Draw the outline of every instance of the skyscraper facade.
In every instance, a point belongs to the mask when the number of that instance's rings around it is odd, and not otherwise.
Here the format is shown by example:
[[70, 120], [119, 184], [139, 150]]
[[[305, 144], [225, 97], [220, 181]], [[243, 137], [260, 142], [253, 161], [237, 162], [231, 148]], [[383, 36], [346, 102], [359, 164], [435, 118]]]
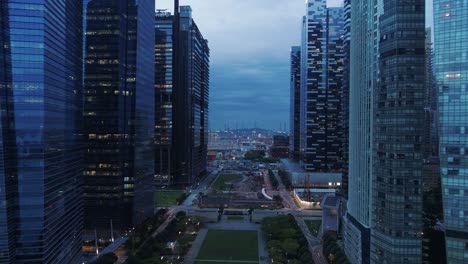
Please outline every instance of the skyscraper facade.
[[465, 29], [468, 24], [468, 7], [466, 2], [460, 1], [436, 0], [434, 4], [434, 16], [435, 68], [438, 93], [440, 132], [440, 158], [444, 219], [446, 230], [446, 250], [448, 263], [468, 263], [468, 160], [467, 156], [468, 148], [468, 98], [467, 94], [468, 74], [468, 59], [467, 55], [468, 45], [467, 40], [468, 34]]
[[[423, 143], [425, 123], [424, 112], [426, 87], [424, 1], [406, 1], [404, 6], [396, 2], [375, 3], [371, 1], [353, 1], [351, 3], [350, 99], [349, 158], [349, 191], [348, 212], [345, 225], [345, 251], [352, 263], [370, 262], [375, 263], [420, 263], [422, 259], [422, 196], [424, 149]], [[369, 250], [367, 241], [370, 241], [370, 256], [366, 254]], [[366, 237], [370, 228], [370, 240]], [[409, 5], [415, 8], [405, 8]]]
[[82, 84], [82, 36], [83, 2], [77, 0], [37, 1], [19, 1], [7, 0], [0, 3], [0, 45], [2, 49], [0, 53], [1, 127], [1, 143], [0, 160], [1, 164], [0, 181], [0, 263], [79, 263], [81, 255], [82, 209], [81, 194], [82, 180], [82, 144], [81, 140]]
[[[422, 263], [422, 237], [423, 221], [422, 217], [423, 205], [423, 176], [424, 148], [423, 144], [425, 121], [424, 115], [426, 86], [425, 77], [426, 72], [425, 39], [425, 3], [421, 0], [409, 0], [403, 5], [396, 1], [385, 2], [382, 6], [377, 6], [381, 11], [379, 18], [379, 70], [378, 83], [374, 90], [375, 95], [375, 106], [374, 135], [375, 135], [373, 192], [372, 196], [373, 218], [371, 236], [371, 261], [378, 263], [386, 261], [390, 263]], [[406, 8], [408, 5], [415, 8]]]
[[290, 157], [294, 160], [298, 161], [300, 157], [300, 75], [301, 67], [300, 69], [301, 57], [300, 53], [301, 47], [299, 46], [292, 46], [290, 53], [290, 105], [290, 134], [289, 138], [290, 142], [289, 146], [290, 150], [289, 151]]
[[[374, 16], [374, 9], [370, 1], [361, 1], [353, 0], [346, 3], [346, 9], [351, 9], [349, 60], [349, 122], [348, 189], [347, 213], [344, 219], [344, 249], [349, 261], [354, 264], [370, 263], [370, 233], [372, 221], [372, 190], [373, 168], [373, 148], [374, 142], [373, 138], [374, 128], [374, 90], [376, 86], [378, 61], [377, 62], [378, 47], [374, 43], [378, 41], [378, 17]], [[369, 35], [374, 36], [369, 39]]]
[[301, 164], [307, 171], [316, 172], [341, 172], [343, 168], [342, 149], [342, 132], [340, 119], [341, 111], [341, 98], [343, 75], [343, 35], [344, 31], [343, 8], [327, 8], [326, 1], [309, 1], [307, 3], [307, 14], [303, 23], [303, 33], [301, 55], [302, 68], [301, 79], [301, 97], [302, 103], [301, 107], [302, 147]]
[[173, 109], [173, 85], [172, 81], [173, 77], [173, 30], [174, 16], [167, 12], [157, 12], [156, 17], [155, 36], [156, 34], [155, 54], [155, 109], [155, 180], [157, 185], [166, 185], [172, 183], [173, 171], [172, 162], [173, 148], [172, 143]]
[[344, 24], [343, 47], [343, 79], [341, 93], [341, 111], [340, 120], [342, 131], [342, 148], [343, 168], [342, 179], [341, 192], [344, 197], [347, 198], [348, 190], [348, 166], [349, 144], [349, 107], [350, 73], [350, 61], [351, 27], [351, 0], [344, 0], [343, 7], [344, 11]]
[[156, 173], [155, 174], [156, 184], [166, 184], [189, 185], [194, 183], [206, 170], [206, 165], [208, 130], [209, 78], [209, 52], [208, 41], [204, 39], [201, 33], [192, 17], [192, 10], [190, 6], [181, 6], [179, 11], [173, 17], [162, 13], [156, 16], [156, 40], [155, 44], [156, 54], [155, 62], [157, 70], [161, 71], [156, 74], [155, 83], [156, 96], [155, 139], [155, 151], [156, 155], [155, 164]]
[[85, 125], [84, 132], [86, 141], [84, 179], [85, 227], [88, 231], [96, 229], [108, 233], [111, 225], [118, 231], [122, 231], [135, 225], [153, 213], [153, 197], [154, 153], [153, 145], [154, 137], [154, 87], [154, 1], [100, 0], [93, 0], [88, 2], [87, 11], [85, 93], [84, 114]]

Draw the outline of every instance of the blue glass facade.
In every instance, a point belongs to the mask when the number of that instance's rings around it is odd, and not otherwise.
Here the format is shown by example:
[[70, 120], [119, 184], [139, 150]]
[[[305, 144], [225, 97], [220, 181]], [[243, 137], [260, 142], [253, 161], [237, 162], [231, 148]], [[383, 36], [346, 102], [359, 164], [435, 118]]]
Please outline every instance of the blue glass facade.
[[[6, 193], [16, 192], [18, 194], [7, 201], [2, 193], [2, 214], [14, 207], [7, 218], [14, 217], [16, 225], [6, 226], [14, 229], [15, 257], [10, 249], [10, 260], [1, 263], [77, 263], [80, 259], [82, 223], [81, 183], [82, 165], [81, 131], [82, 61], [82, 36], [83, 2], [74, 0], [47, 1], [43, 0], [9, 0], [1, 2], [2, 22], [2, 81], [2, 101], [12, 98], [11, 109], [8, 102], [1, 109], [10, 108], [2, 112], [2, 131], [6, 132], [7, 127], [15, 127], [16, 149], [14, 153], [5, 148], [8, 144], [9, 133], [2, 133], [3, 145], [3, 162], [15, 160], [16, 170], [2, 175], [14, 178], [17, 174], [17, 180], [2, 178], [3, 182], [10, 186]], [[3, 252], [5, 238], [3, 232], [0, 239]], [[4, 154], [14, 154], [11, 158]]]
[[422, 263], [423, 195], [423, 176], [422, 169], [425, 156], [424, 136], [425, 132], [426, 80], [425, 29], [425, 4], [423, 0], [385, 0], [375, 7], [381, 11], [379, 18], [378, 61], [378, 80], [374, 89], [374, 160], [372, 194], [371, 260], [376, 263]]
[[135, 73], [136, 77], [135, 90], [135, 110], [134, 114], [135, 126], [135, 152], [133, 204], [134, 215], [133, 216], [133, 223], [137, 224], [154, 214], [154, 176], [155, 172], [154, 131], [155, 108], [154, 103], [155, 93], [154, 86], [155, 66], [154, 62], [155, 54], [154, 48], [155, 38], [154, 30], [155, 18], [155, 0], [135, 0], [136, 8], [136, 29], [137, 29], [135, 41], [136, 49]]
[[434, 27], [435, 57], [434, 64], [438, 89], [438, 94], [440, 130], [440, 160], [444, 217], [446, 229], [446, 250], [448, 263], [468, 263], [468, 144], [468, 94], [467, 90], [468, 82], [468, 33], [466, 29], [468, 25], [468, 1], [435, 0], [434, 5]]
[[123, 231], [134, 226], [153, 213], [153, 204], [154, 150], [153, 146], [154, 134], [154, 87], [154, 1], [94, 0], [88, 2], [87, 11], [85, 93], [84, 112], [86, 147], [84, 178], [85, 230], [98, 229], [101, 235], [109, 238], [111, 220], [116, 231]]
[[17, 213], [16, 207], [17, 205], [17, 183], [15, 139], [13, 102], [11, 76], [11, 54], [9, 35], [9, 27], [8, 2], [0, 2], [0, 46], [2, 46], [0, 54], [0, 263], [13, 263], [15, 259], [15, 236]]

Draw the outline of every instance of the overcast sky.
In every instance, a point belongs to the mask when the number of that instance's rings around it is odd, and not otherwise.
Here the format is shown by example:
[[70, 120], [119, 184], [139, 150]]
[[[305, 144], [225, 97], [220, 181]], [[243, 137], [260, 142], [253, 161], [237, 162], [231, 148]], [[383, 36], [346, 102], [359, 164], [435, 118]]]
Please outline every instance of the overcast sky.
[[[281, 124], [289, 125], [289, 52], [291, 45], [300, 45], [300, 36], [301, 20], [305, 12], [305, 0], [180, 0], [180, 5], [190, 5], [193, 11], [192, 15], [204, 36], [209, 42], [211, 53], [210, 73], [211, 77], [210, 90], [210, 129], [220, 129], [229, 124], [231, 128], [252, 127], [256, 123], [257, 127], [275, 129], [279, 129]], [[156, 8], [173, 10], [173, 0], [156, 0]], [[328, 6], [342, 6], [342, 0], [328, 0]]]

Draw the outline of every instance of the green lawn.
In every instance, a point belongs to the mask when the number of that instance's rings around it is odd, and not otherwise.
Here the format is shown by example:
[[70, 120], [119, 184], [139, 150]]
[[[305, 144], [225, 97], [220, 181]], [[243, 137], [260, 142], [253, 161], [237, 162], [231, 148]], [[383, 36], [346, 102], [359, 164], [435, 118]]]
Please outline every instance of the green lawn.
[[227, 216], [227, 220], [231, 221], [235, 221], [244, 220], [244, 217], [242, 216]]
[[243, 230], [209, 230], [198, 254], [195, 264], [216, 263], [228, 263], [227, 260], [230, 263], [235, 263], [235, 261], [242, 261], [243, 263], [247, 263], [246, 261], [253, 264], [258, 263], [258, 244], [257, 231]]
[[176, 199], [185, 191], [180, 190], [174, 191], [163, 191], [159, 190], [155, 192], [155, 203], [157, 207], [166, 207], [176, 205]]
[[[242, 178], [242, 176], [238, 174], [220, 174], [216, 180], [212, 185], [212, 188], [220, 190], [229, 190], [232, 182], [241, 180]], [[228, 183], [225, 182], [230, 182]]]
[[308, 227], [310, 231], [313, 236], [317, 236], [319, 231], [320, 227], [322, 221], [320, 220], [305, 220], [304, 222]]

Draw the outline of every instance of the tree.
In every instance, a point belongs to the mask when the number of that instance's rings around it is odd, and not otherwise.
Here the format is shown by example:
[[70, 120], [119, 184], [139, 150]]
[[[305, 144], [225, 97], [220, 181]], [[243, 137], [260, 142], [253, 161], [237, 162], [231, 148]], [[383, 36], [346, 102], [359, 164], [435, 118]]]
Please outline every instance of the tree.
[[295, 238], [297, 235], [297, 233], [295, 229], [291, 228], [285, 228], [287, 229], [282, 229], [279, 234], [280, 240], [284, 241], [285, 239], [290, 238]]
[[297, 259], [293, 259], [289, 261], [288, 264], [303, 264], [303, 262]]
[[293, 257], [297, 255], [297, 251], [299, 247], [299, 245], [297, 241], [291, 238], [288, 238], [282, 242], [282, 248], [288, 256], [292, 256]]
[[281, 252], [282, 250], [282, 245], [281, 241], [277, 240], [272, 240], [267, 243], [267, 245], [268, 251], [275, 252]]
[[244, 158], [248, 160], [257, 161], [265, 157], [265, 151], [261, 150], [249, 150], [251, 151], [246, 152], [244, 156]]

